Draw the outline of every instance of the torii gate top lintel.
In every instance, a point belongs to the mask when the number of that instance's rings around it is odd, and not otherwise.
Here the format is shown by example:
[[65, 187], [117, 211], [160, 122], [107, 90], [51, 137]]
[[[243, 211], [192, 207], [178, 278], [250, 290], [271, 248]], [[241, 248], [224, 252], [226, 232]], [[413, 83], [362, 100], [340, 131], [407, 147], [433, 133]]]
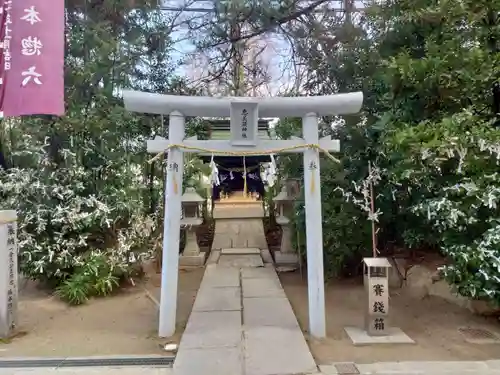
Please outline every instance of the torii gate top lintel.
[[309, 113], [314, 113], [318, 116], [352, 114], [360, 111], [363, 100], [363, 93], [359, 92], [321, 96], [287, 97], [220, 97], [167, 95], [125, 90], [123, 96], [125, 108], [130, 111], [144, 113], [168, 115], [175, 111], [179, 111], [185, 116], [214, 117], [230, 117], [231, 102], [254, 103], [258, 105], [258, 113], [260, 118], [284, 117], [302, 117]]

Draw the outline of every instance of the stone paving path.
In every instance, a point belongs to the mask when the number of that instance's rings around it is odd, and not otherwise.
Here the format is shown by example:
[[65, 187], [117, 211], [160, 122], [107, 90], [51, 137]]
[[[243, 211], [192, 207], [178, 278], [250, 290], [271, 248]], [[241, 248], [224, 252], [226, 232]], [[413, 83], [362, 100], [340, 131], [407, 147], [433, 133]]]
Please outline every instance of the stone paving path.
[[221, 255], [218, 264], [208, 265], [188, 322], [179, 347], [174, 366], [174, 375], [197, 375], [202, 374], [225, 375], [280, 375], [313, 373], [317, 371], [316, 365], [272, 264], [260, 267], [241, 267], [242, 264], [263, 264], [259, 254], [246, 254], [244, 258], [257, 257], [253, 262], [237, 262], [238, 255]]
[[[267, 249], [267, 243], [262, 218], [259, 217], [254, 219], [248, 218], [239, 220], [234, 218], [228, 219], [217, 219], [215, 223], [215, 231], [212, 245], [212, 249], [245, 248], [252, 248]], [[234, 209], [232, 214], [240, 218], [242, 215], [241, 207], [235, 208]], [[258, 206], [259, 209], [262, 210], [262, 206]]]
[[224, 255], [224, 251], [216, 257], [215, 264], [208, 265], [180, 345], [173, 368], [149, 367], [88, 367], [36, 368], [2, 368], [0, 363], [0, 375], [61, 375], [66, 374], [107, 375], [315, 375], [500, 375], [500, 360], [470, 362], [385, 362], [369, 364], [340, 363], [316, 366], [293, 312], [272, 264], [264, 264], [258, 251], [247, 249], [247, 253], [241, 256], [235, 248]]

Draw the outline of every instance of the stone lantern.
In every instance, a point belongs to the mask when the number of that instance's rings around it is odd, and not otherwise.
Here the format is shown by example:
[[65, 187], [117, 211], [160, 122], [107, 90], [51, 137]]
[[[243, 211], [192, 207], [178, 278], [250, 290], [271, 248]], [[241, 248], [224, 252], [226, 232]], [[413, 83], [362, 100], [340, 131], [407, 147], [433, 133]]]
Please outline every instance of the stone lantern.
[[278, 195], [272, 200], [275, 202], [277, 211], [276, 222], [282, 227], [282, 235], [281, 239], [280, 250], [274, 253], [276, 265], [298, 265], [299, 262], [298, 255], [293, 248], [291, 238], [290, 217], [293, 213], [293, 198], [288, 193], [287, 187], [285, 184]]
[[196, 235], [196, 228], [203, 223], [202, 210], [202, 206], [205, 200], [199, 195], [193, 187], [187, 187], [181, 198], [182, 210], [181, 226], [185, 227], [186, 231], [186, 242], [184, 250], [179, 261], [180, 265], [187, 266], [203, 266], [205, 261], [205, 253], [200, 253]]
[[301, 179], [288, 177], [285, 180], [286, 191], [288, 196], [291, 199], [295, 200], [299, 198], [300, 196], [300, 189]]

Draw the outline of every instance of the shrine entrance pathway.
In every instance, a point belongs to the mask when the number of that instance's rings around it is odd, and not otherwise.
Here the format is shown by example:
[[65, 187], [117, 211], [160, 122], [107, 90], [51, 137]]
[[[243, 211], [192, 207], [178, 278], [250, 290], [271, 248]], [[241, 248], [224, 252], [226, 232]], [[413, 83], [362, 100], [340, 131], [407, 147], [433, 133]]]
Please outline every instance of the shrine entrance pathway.
[[317, 367], [272, 264], [264, 264], [259, 249], [230, 249], [221, 251], [219, 258], [208, 264], [188, 322], [180, 343], [173, 369], [174, 375], [196, 375], [203, 374], [226, 375], [284, 375], [317, 373]]

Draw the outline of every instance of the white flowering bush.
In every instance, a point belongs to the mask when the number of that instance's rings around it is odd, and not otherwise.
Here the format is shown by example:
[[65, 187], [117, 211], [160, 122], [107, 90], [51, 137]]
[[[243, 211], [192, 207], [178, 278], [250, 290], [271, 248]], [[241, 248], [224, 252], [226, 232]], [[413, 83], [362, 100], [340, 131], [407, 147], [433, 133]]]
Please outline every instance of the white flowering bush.
[[[448, 266], [442, 269], [448, 281], [464, 296], [498, 302], [498, 242], [495, 235], [500, 216], [498, 211], [500, 123], [493, 86], [498, 85], [500, 54], [497, 47], [500, 40], [500, 29], [494, 26], [496, 16], [500, 11], [500, 1], [429, 1], [395, 0], [368, 6], [362, 18], [349, 24], [347, 40], [330, 41], [335, 48], [334, 54], [317, 38], [300, 38], [297, 50], [304, 60], [308, 75], [304, 83], [308, 95], [321, 95], [342, 92], [363, 91], [363, 102], [360, 115], [347, 116], [332, 130], [327, 126], [321, 128], [321, 137], [332, 131], [341, 146], [341, 169], [322, 164], [321, 173], [325, 267], [329, 271], [348, 267], [350, 262], [370, 247], [369, 231], [358, 223], [366, 223], [367, 201], [364, 187], [358, 188], [367, 175], [366, 167], [370, 161], [380, 167], [381, 179], [375, 190], [378, 234], [378, 247], [383, 254], [402, 253], [409, 256], [426, 252], [441, 252], [448, 258]], [[300, 126], [289, 126], [286, 132], [280, 132], [281, 121], [276, 127], [278, 136], [301, 136]], [[295, 172], [294, 177], [302, 177], [301, 160], [296, 160], [296, 170], [282, 166], [283, 173]], [[325, 21], [325, 29], [339, 28], [334, 18]]]
[[22, 169], [14, 168], [0, 172], [0, 194], [3, 198], [0, 203], [0, 209], [15, 209], [19, 216], [19, 240], [20, 270], [28, 277], [50, 283], [58, 288], [59, 295], [72, 303], [82, 303], [91, 295], [104, 295], [110, 293], [124, 277], [128, 277], [140, 262], [151, 255], [149, 242], [156, 227], [156, 219], [142, 214], [141, 186], [137, 178], [137, 171], [124, 165], [117, 165], [109, 170], [107, 180], [102, 189], [95, 190], [93, 172], [74, 162], [74, 155], [66, 149], [60, 153], [66, 163], [57, 166], [50, 162], [44, 147], [36, 148], [30, 145], [31, 139], [26, 139], [25, 147], [16, 153], [18, 157], [28, 157], [39, 167]]
[[488, 123], [482, 122], [472, 113], [465, 111], [435, 124], [425, 122], [414, 128], [403, 138], [399, 138], [399, 147], [411, 148], [414, 156], [403, 160], [400, 166], [400, 172], [393, 175], [393, 183], [409, 182], [420, 197], [416, 203], [410, 207], [411, 211], [431, 225], [442, 251], [449, 258], [449, 264], [442, 268], [443, 275], [459, 294], [474, 299], [488, 300], [500, 305], [500, 173], [500, 133]]

